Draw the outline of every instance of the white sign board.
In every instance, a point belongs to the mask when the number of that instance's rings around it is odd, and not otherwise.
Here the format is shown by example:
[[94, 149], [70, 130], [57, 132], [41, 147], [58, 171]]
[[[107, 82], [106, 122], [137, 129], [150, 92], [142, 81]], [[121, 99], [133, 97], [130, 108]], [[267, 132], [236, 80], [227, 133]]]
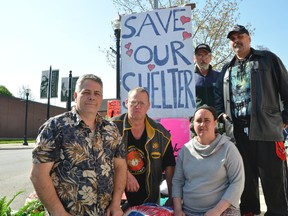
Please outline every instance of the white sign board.
[[121, 21], [121, 113], [126, 112], [125, 101], [127, 97], [129, 90], [139, 86], [146, 88], [149, 91], [151, 106], [147, 114], [153, 118], [178, 118], [191, 116], [194, 111], [196, 106], [195, 99], [195, 87], [193, 67], [193, 49], [192, 38], [191, 7], [176, 7], [178, 8], [163, 9], [142, 13], [122, 16]]

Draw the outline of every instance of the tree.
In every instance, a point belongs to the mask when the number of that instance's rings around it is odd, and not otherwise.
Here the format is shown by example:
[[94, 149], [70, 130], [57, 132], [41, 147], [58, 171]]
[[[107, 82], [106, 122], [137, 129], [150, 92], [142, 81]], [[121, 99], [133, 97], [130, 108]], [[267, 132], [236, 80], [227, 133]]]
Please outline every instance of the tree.
[[12, 96], [13, 98], [13, 95], [5, 86], [1, 85], [0, 86], [0, 95]]
[[261, 50], [265, 50], [269, 51], [271, 50], [267, 47], [262, 45], [258, 45], [257, 44], [256, 49]]
[[[194, 48], [201, 43], [206, 43], [211, 47], [213, 56], [212, 64], [214, 68], [220, 70], [224, 64], [231, 58], [233, 54], [231, 49], [227, 40], [227, 34], [232, 27], [236, 24], [240, 14], [237, 12], [239, 8], [238, 4], [242, 1], [236, 0], [206, 0], [205, 4], [202, 7], [196, 3], [196, 8], [193, 9], [192, 14], [192, 27]], [[113, 0], [114, 5], [118, 8], [120, 14], [128, 14], [142, 12], [152, 10], [154, 1], [150, 0]], [[182, 3], [188, 4], [188, 1], [170, 0], [158, 0], [158, 8], [167, 8], [181, 5]], [[251, 36], [253, 33], [254, 29], [250, 29], [251, 25], [249, 24], [245, 26], [249, 29]], [[107, 58], [111, 65], [111, 52], [112, 51], [106, 51], [106, 55], [110, 56], [110, 60]]]
[[[30, 89], [29, 86], [26, 86], [22, 85], [22, 86], [18, 88], [18, 97], [24, 99], [26, 99], [26, 93], [27, 89]], [[28, 95], [29, 100], [34, 100], [32, 92], [30, 90], [29, 95], [29, 97]]]

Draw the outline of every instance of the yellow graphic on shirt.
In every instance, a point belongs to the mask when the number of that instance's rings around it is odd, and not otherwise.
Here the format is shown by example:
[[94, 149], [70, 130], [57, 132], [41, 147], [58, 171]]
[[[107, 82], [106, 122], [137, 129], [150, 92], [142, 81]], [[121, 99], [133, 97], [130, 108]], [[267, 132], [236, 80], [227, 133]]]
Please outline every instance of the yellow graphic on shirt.
[[158, 149], [160, 145], [159, 144], [158, 142], [154, 142], [152, 145], [153, 149]]
[[161, 157], [161, 153], [159, 152], [152, 152], [151, 155], [152, 158], [155, 159], [159, 159]]

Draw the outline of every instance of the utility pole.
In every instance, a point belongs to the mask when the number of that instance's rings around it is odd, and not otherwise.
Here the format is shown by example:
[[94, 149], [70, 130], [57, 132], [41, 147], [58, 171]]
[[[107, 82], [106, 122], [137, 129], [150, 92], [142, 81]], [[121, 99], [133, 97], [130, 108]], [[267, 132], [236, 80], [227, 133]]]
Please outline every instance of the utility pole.
[[71, 109], [72, 93], [72, 73], [71, 69], [69, 73], [68, 84], [68, 95], [66, 107], [67, 111], [70, 111]]
[[28, 145], [27, 138], [27, 124], [28, 108], [29, 96], [30, 90], [28, 87], [26, 90], [25, 88], [26, 96], [26, 101], [25, 106], [26, 104], [25, 117], [25, 126], [24, 137], [24, 141], [23, 145]]
[[114, 35], [116, 39], [116, 52], [115, 50], [116, 56], [116, 99], [120, 99], [120, 60], [121, 56], [120, 51], [120, 46], [121, 28], [121, 18], [119, 14], [118, 17], [112, 21], [112, 26], [114, 30]]
[[51, 86], [52, 70], [52, 66], [50, 66], [49, 75], [48, 85], [48, 89], [47, 104], [47, 114], [46, 119], [47, 121], [50, 117], [50, 104], [51, 90]]
[[154, 9], [158, 9], [158, 0], [154, 0]]

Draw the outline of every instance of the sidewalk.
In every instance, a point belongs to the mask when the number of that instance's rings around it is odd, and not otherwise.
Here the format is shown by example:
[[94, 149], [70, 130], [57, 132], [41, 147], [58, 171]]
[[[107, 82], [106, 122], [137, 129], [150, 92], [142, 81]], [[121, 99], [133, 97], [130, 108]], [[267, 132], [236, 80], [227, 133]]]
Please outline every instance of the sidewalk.
[[21, 143], [17, 143], [13, 144], [14, 143], [10, 144], [0, 144], [0, 150], [9, 150], [16, 149], [14, 150], [21, 149], [33, 149], [35, 147], [35, 143], [28, 143], [28, 145], [24, 145]]

